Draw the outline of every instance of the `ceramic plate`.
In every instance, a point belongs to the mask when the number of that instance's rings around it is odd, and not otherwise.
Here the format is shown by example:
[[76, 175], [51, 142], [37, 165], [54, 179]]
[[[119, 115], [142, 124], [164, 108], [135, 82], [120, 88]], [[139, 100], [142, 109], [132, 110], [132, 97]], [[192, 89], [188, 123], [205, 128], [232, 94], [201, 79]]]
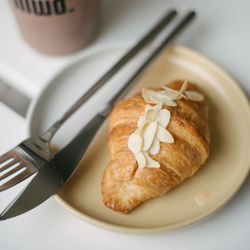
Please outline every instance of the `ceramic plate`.
[[[196, 82], [207, 94], [209, 99], [211, 139], [211, 153], [208, 160], [195, 175], [165, 195], [145, 202], [129, 214], [125, 215], [114, 212], [102, 205], [101, 186], [102, 173], [109, 159], [107, 145], [108, 140], [107, 121], [102, 127], [88, 149], [72, 178], [67, 182], [56, 196], [57, 200], [65, 207], [84, 220], [101, 227], [117, 231], [139, 233], [165, 231], [182, 227], [193, 223], [211, 214], [223, 206], [236, 192], [242, 184], [248, 174], [250, 165], [250, 115], [249, 102], [235, 81], [225, 72], [215, 64], [201, 55], [187, 48], [179, 46], [173, 46], [168, 48], [146, 72], [138, 80], [130, 94], [137, 92], [143, 87], [156, 87], [176, 79], [186, 79]], [[119, 48], [113, 48], [91, 53], [64, 70], [47, 85], [31, 108], [29, 118], [30, 124], [29, 129], [30, 135], [36, 135], [47, 128], [78, 97], [125, 51]], [[122, 83], [130, 71], [135, 68], [135, 64], [124, 71], [83, 107], [74, 116], [59, 132], [55, 139], [56, 144], [61, 148], [79, 130], [115, 91]]]

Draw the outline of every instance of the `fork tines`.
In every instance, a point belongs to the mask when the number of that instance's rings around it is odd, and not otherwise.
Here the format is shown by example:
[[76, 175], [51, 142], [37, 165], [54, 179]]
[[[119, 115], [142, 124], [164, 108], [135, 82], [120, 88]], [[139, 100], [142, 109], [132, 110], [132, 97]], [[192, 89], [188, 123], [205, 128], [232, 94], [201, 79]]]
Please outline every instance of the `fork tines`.
[[10, 187], [15, 185], [21, 181], [25, 179], [35, 172], [33, 168], [28, 168], [28, 164], [16, 151], [16, 149], [13, 149], [0, 157], [0, 191], [2, 191]]

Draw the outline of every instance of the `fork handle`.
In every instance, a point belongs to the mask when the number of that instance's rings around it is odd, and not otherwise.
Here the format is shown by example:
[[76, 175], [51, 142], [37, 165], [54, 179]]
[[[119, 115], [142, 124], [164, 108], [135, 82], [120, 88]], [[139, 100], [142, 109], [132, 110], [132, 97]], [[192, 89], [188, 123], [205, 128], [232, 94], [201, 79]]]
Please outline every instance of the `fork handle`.
[[109, 80], [129, 61], [136, 55], [148, 44], [155, 38], [166, 25], [170, 23], [177, 13], [175, 10], [171, 10], [144, 36], [137, 44], [133, 47], [112, 67], [79, 99], [67, 110], [61, 118], [57, 121], [45, 132], [38, 138], [44, 142], [49, 143], [54, 135], [57, 131], [64, 123], [68, 118], [72, 116], [79, 107], [84, 103], [100, 88]]

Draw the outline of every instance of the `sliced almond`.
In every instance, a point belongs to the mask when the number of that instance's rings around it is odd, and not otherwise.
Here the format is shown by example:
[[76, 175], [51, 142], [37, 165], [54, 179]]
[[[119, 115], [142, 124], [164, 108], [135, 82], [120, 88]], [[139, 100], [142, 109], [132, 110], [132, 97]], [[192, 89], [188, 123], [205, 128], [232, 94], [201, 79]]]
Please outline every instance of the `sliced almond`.
[[145, 121], [144, 116], [142, 116], [138, 119], [137, 123], [137, 127], [141, 127], [144, 123]]
[[158, 124], [164, 128], [166, 128], [170, 120], [171, 115], [169, 111], [170, 110], [165, 109], [161, 109], [158, 113], [156, 120], [157, 120]]
[[167, 98], [165, 94], [155, 91], [148, 89], [143, 89], [142, 91], [142, 95], [144, 99], [146, 102], [155, 104], [159, 103], [163, 103], [166, 99]]
[[159, 111], [153, 110], [148, 110], [146, 113], [144, 118], [146, 122], [150, 123], [155, 121]]
[[163, 104], [159, 103], [153, 106], [149, 105], [147, 105], [145, 107], [145, 113], [149, 111], [149, 110], [153, 110], [157, 111], [161, 110], [162, 106], [162, 105]]
[[166, 98], [160, 98], [162, 99], [153, 97], [151, 98], [152, 100], [153, 101], [158, 104], [159, 104], [162, 103], [160, 104], [164, 103], [164, 102]]
[[139, 168], [149, 167], [150, 168], [159, 168], [160, 164], [149, 156], [149, 152], [152, 156], [160, 152], [160, 141], [169, 143], [173, 143], [174, 139], [170, 133], [163, 127], [167, 127], [170, 120], [171, 115], [168, 109], [162, 109], [163, 104], [170, 106], [177, 106], [177, 103], [173, 99], [180, 97], [173, 91], [165, 90], [160, 93], [151, 90], [143, 89], [143, 97], [151, 101], [151, 103], [155, 101], [155, 106], [147, 105], [145, 107], [145, 111], [144, 116], [139, 117], [137, 124], [137, 128], [135, 132], [129, 136], [128, 141], [128, 147], [134, 154], [138, 164]]
[[145, 99], [149, 98], [151, 96], [151, 92], [155, 92], [153, 90], [147, 89], [143, 88], [145, 89], [142, 89], [142, 97]]
[[135, 154], [141, 151], [142, 149], [142, 138], [139, 134], [135, 133], [134, 133], [130, 135], [128, 139], [128, 147], [131, 151], [132, 152]]
[[146, 163], [146, 159], [143, 153], [141, 152], [137, 153], [135, 155], [136, 160], [138, 164], [139, 169], [140, 168], [144, 168], [145, 167], [147, 162]]
[[169, 98], [174, 97], [176, 98], [172, 100], [176, 100], [179, 99], [183, 97], [185, 98], [185, 95], [184, 95], [179, 91], [173, 89], [165, 86], [161, 87], [163, 88], [166, 96], [169, 96]]
[[165, 100], [172, 100], [173, 101], [181, 98], [182, 97], [178, 94], [171, 92], [169, 92], [165, 90], [159, 92], [165, 96]]
[[142, 96], [147, 103], [156, 104], [158, 103], [157, 100], [152, 100], [152, 96], [154, 96], [154, 91], [152, 90], [146, 89], [142, 89]]
[[179, 95], [179, 91], [176, 90], [168, 87], [166, 86], [162, 86], [162, 90], [163, 89], [168, 92], [177, 93], [175, 94]]
[[162, 104], [158, 104], [152, 107], [150, 105], [146, 105], [145, 109], [144, 120], [149, 123], [154, 122], [156, 120], [158, 113], [161, 109], [162, 108]]
[[203, 95], [199, 93], [196, 91], [186, 90], [185, 93], [188, 98], [189, 99], [193, 101], [197, 101], [200, 102], [204, 100], [204, 99]]
[[151, 98], [157, 100], [159, 104], [160, 103], [163, 103], [166, 99], [167, 98], [166, 94], [162, 92], [162, 93], [158, 91], [155, 91], [151, 93]]
[[169, 100], [166, 100], [164, 103], [166, 106], [175, 107], [177, 106], [177, 103], [173, 101]]
[[155, 137], [151, 146], [149, 150], [148, 149], [149, 154], [154, 155], [158, 154], [160, 150], [160, 143], [159, 139]]
[[[145, 113], [149, 110], [151, 110], [153, 106], [147, 104], [145, 107]], [[145, 114], [144, 113], [144, 115], [145, 115]]]
[[144, 128], [143, 133], [143, 146], [142, 150], [145, 151], [147, 151], [151, 146], [153, 142], [157, 129], [157, 125], [156, 121], [154, 122], [153, 122], [149, 124]]
[[174, 139], [170, 132], [164, 128], [160, 126], [159, 125], [157, 131], [156, 136], [159, 140], [159, 141], [167, 143], [173, 143], [174, 141]]
[[137, 128], [134, 132], [133, 134], [137, 134], [141, 136], [141, 132], [142, 132], [144, 127], [146, 124], [146, 123], [144, 120], [141, 125], [139, 126], [141, 127], [137, 127]]
[[145, 102], [151, 104], [156, 104], [159, 102], [157, 100], [153, 100], [149, 97], [144, 97]]
[[152, 104], [158, 104], [159, 102], [157, 100], [149, 98], [144, 98], [145, 102]]
[[160, 164], [156, 161], [151, 158], [147, 152], [143, 152], [143, 154], [146, 160], [146, 167], [153, 168], [160, 168]]
[[152, 107], [152, 109], [157, 111], [161, 110], [163, 105], [161, 104], [163, 103], [158, 103], [158, 104]]
[[180, 89], [180, 92], [183, 93], [187, 90], [188, 81], [186, 80], [185, 80], [182, 85]]

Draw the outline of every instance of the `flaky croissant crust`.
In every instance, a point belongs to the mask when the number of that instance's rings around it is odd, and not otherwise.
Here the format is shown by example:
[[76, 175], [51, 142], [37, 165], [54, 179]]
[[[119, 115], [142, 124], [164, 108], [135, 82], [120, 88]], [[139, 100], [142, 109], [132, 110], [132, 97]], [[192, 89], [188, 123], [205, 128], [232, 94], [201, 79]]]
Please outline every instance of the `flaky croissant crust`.
[[[163, 195], [175, 186], [183, 182], [186, 178], [190, 177], [195, 173], [208, 157], [210, 137], [208, 126], [208, 104], [204, 93], [193, 84], [188, 82], [188, 90], [193, 90], [199, 92], [205, 97], [202, 102], [191, 101], [183, 98], [177, 101], [177, 107], [164, 106], [163, 108], [168, 109], [171, 114], [171, 120], [167, 127], [168, 131], [174, 136], [174, 143], [160, 143], [160, 150], [158, 154], [149, 156], [160, 163], [160, 168], [147, 168], [139, 169], [133, 153], [128, 148], [128, 137], [136, 130], [139, 117], [143, 115], [146, 103], [142, 97], [141, 93], [137, 94], [131, 98], [119, 102], [113, 109], [110, 117], [109, 132], [109, 145], [110, 160], [104, 172], [102, 182], [102, 189], [103, 201], [106, 206], [116, 211], [127, 213], [137, 206], [142, 202], [159, 195]], [[183, 81], [178, 80], [167, 84], [168, 87], [177, 90], [181, 88]]]

